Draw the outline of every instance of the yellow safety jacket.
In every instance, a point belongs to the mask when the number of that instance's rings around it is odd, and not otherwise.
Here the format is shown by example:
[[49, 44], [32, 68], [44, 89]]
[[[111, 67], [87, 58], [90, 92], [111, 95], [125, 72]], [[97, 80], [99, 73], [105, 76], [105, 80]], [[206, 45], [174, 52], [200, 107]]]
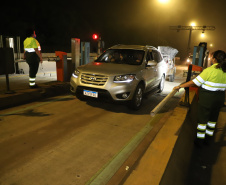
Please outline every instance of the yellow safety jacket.
[[32, 37], [27, 37], [24, 41], [24, 50], [27, 52], [35, 52], [35, 48], [38, 48], [39, 52], [41, 49], [39, 42], [34, 38]]
[[204, 89], [211, 91], [225, 91], [226, 89], [226, 73], [220, 68], [216, 68], [216, 65], [218, 65], [218, 63], [214, 64], [212, 66], [205, 69], [204, 69], [202, 73], [194, 79], [193, 80], [193, 81], [196, 85], [201, 87]]
[[38, 47], [38, 51], [41, 51], [41, 47], [39, 42], [35, 39]]

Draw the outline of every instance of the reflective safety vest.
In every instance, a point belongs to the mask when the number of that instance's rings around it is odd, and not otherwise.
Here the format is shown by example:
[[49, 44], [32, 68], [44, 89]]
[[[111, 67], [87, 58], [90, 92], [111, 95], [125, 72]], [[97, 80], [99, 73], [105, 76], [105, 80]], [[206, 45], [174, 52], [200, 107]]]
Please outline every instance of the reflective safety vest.
[[38, 47], [38, 51], [40, 52], [41, 51], [41, 47], [39, 42], [35, 39], [36, 41], [36, 43]]
[[27, 37], [24, 41], [24, 50], [27, 52], [35, 52], [35, 48], [38, 48], [39, 50], [39, 46], [41, 51], [41, 48], [39, 43], [35, 38], [31, 37]]
[[214, 64], [210, 67], [207, 68], [203, 70], [203, 72], [194, 79], [193, 80], [193, 81], [196, 85], [201, 87], [204, 89], [211, 91], [225, 91], [226, 89], [226, 75], [221, 68], [216, 68], [216, 64], [217, 65], [219, 64], [217, 63], [215, 64]]

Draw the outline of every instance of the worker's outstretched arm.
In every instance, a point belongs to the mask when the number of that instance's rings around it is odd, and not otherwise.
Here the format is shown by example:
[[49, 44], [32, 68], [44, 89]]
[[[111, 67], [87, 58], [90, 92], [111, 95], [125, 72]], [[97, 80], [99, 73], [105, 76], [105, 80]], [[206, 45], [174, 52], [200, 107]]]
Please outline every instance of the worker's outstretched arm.
[[176, 86], [172, 89], [175, 90], [180, 90], [178, 89], [187, 87], [196, 86], [196, 84], [191, 80], [192, 81], [189, 81], [185, 83], [178, 85], [180, 86]]

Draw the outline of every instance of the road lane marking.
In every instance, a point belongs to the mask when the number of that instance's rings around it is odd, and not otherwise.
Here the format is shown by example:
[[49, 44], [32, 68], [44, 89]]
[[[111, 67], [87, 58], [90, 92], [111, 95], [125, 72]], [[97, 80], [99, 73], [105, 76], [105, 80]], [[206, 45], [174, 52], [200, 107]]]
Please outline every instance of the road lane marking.
[[25, 111], [31, 109], [38, 107], [54, 102], [65, 99], [69, 97], [71, 97], [74, 95], [66, 95], [68, 96], [63, 96], [63, 97], [50, 100], [49, 100], [45, 102], [44, 102], [34, 105], [24, 108], [23, 108], [13, 111], [3, 114], [0, 114], [0, 117], [11, 115], [16, 113]]
[[141, 142], [144, 138], [151, 130], [153, 128], [152, 123], [160, 119], [164, 114], [165, 113], [160, 113], [162, 114], [157, 114], [156, 116], [151, 118], [151, 119], [135, 136], [123, 147], [119, 153], [118, 153], [111, 159], [85, 184], [88, 185], [94, 185], [107, 184], [107, 183], [113, 176], [125, 161], [137, 147]]

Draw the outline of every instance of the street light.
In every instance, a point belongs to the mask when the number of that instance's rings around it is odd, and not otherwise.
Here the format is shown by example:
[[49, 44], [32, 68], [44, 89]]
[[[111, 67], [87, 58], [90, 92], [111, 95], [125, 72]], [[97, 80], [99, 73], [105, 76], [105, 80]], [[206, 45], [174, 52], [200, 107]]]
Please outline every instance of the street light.
[[170, 1], [168, 0], [157, 0], [161, 3], [168, 3]]
[[193, 22], [191, 24], [192, 27], [197, 25]]
[[203, 38], [205, 37], [204, 30], [201, 35], [202, 39]]
[[[154, 0], [157, 11], [158, 17], [160, 14], [163, 18], [165, 16], [164, 14], [166, 13], [165, 8], [170, 8], [168, 7], [169, 3], [170, 0], [155, 0], [155, 2]], [[157, 24], [157, 42], [160, 42], [160, 25], [162, 21], [158, 21]], [[164, 8], [164, 12], [163, 10]]]
[[191, 50], [190, 46], [191, 40], [192, 31], [195, 30], [202, 30], [204, 34], [204, 31], [209, 30], [213, 31], [214, 29], [215, 31], [215, 26], [204, 26], [206, 25], [202, 26], [183, 26], [179, 25], [177, 26], [170, 26], [170, 29], [175, 30], [177, 30], [179, 32], [181, 30], [189, 30], [189, 35], [188, 46], [187, 50], [189, 55], [190, 55]]

